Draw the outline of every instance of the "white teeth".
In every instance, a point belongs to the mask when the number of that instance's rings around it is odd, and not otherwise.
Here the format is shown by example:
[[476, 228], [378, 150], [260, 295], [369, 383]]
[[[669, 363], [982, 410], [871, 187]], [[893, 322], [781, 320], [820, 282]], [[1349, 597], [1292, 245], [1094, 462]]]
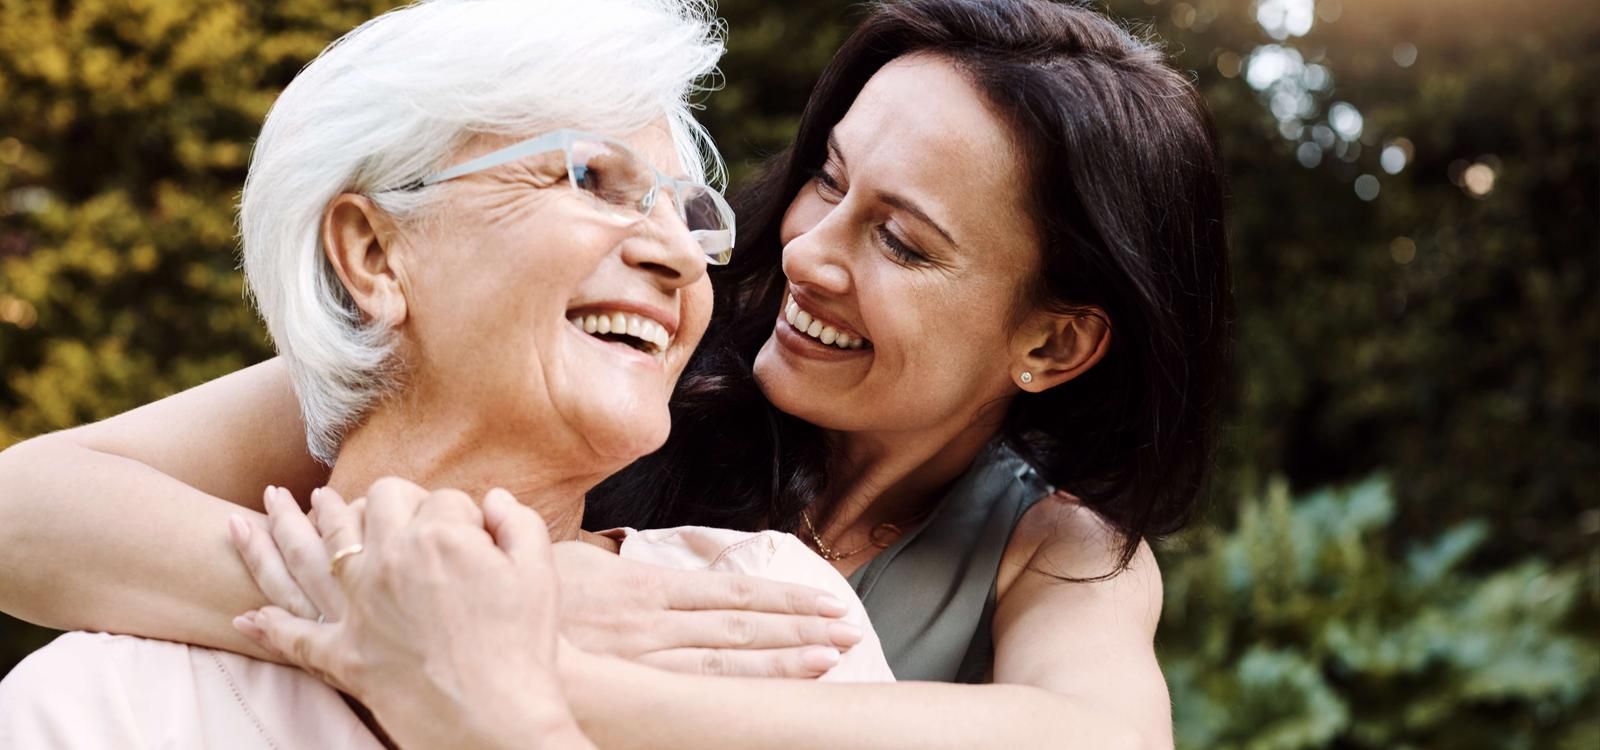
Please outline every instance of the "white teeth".
[[649, 345], [645, 350], [658, 356], [671, 344], [671, 337], [662, 325], [652, 320], [641, 316], [615, 312], [574, 316], [569, 318], [569, 322], [580, 330], [588, 334], [609, 334], [629, 336]]
[[787, 299], [783, 312], [784, 320], [797, 331], [817, 339], [823, 344], [845, 349], [861, 349], [866, 347], [866, 340], [852, 335], [824, 323], [803, 310], [793, 299]]

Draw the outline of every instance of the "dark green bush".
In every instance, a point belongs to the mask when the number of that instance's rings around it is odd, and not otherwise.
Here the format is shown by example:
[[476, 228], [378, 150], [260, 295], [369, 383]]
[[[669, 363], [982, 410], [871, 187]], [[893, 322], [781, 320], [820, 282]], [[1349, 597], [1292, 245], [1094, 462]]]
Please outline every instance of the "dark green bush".
[[1276, 481], [1262, 497], [1244, 500], [1233, 529], [1197, 531], [1176, 543], [1167, 563], [1166, 602], [1159, 649], [1173, 695], [1181, 747], [1259, 750], [1308, 750], [1314, 748], [1594, 748], [1599, 737], [1600, 651], [1591, 633], [1579, 632], [1584, 580], [1574, 565], [1555, 568], [1537, 558], [1488, 573], [1473, 572], [1468, 562], [1493, 532], [1485, 522], [1465, 522], [1425, 542], [1399, 545], [1394, 529], [1396, 506], [1388, 481], [1379, 477], [1343, 490], [1322, 490], [1292, 501], [1284, 483]]

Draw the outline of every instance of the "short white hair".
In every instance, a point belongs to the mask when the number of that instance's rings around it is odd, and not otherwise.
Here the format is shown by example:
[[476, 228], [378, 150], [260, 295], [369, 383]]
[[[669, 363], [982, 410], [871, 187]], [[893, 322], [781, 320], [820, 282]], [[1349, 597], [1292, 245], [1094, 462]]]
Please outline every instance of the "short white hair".
[[532, 136], [565, 126], [615, 135], [634, 132], [666, 117], [685, 170], [720, 185], [725, 171], [710, 138], [692, 116], [693, 101], [721, 58], [723, 29], [707, 0], [425, 0], [371, 19], [329, 46], [295, 78], [274, 103], [254, 148], [240, 206], [243, 263], [248, 288], [278, 350], [290, 367], [313, 457], [331, 465], [344, 438], [398, 382], [392, 332], [364, 320], [326, 259], [319, 229], [326, 206], [341, 193], [362, 193], [399, 220], [421, 214], [434, 194], [430, 189], [394, 191], [444, 167], [451, 154], [475, 135]]

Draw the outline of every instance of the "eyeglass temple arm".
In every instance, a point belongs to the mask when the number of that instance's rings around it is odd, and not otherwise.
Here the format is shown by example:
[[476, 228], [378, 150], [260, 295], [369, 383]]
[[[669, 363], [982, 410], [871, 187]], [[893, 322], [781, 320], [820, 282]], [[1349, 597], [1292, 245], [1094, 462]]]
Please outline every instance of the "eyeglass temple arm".
[[562, 149], [568, 145], [572, 138], [572, 132], [564, 130], [558, 130], [530, 140], [523, 141], [447, 169], [422, 179], [417, 183], [419, 187], [426, 187], [494, 167], [525, 157]]

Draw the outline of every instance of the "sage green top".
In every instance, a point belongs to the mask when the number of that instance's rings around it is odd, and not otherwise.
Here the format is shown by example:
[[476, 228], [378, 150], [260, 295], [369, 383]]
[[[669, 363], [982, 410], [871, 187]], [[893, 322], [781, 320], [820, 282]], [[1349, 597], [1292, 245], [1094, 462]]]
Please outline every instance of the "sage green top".
[[1009, 449], [992, 444], [946, 492], [928, 521], [905, 535], [848, 578], [862, 600], [897, 680], [976, 683], [991, 681], [993, 646], [990, 626], [995, 605], [998, 568], [1013, 531], [1025, 512], [1052, 490], [1031, 467]]

